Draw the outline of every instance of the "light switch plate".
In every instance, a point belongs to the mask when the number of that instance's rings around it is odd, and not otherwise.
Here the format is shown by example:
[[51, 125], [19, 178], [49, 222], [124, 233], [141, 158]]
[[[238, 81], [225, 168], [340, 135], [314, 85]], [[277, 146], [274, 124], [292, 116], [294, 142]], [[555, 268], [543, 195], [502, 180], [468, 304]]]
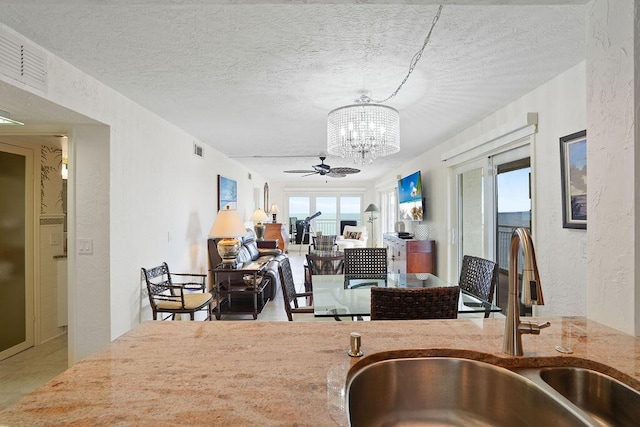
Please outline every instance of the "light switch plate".
[[79, 254], [93, 254], [93, 240], [91, 239], [77, 239], [77, 243], [78, 251]]

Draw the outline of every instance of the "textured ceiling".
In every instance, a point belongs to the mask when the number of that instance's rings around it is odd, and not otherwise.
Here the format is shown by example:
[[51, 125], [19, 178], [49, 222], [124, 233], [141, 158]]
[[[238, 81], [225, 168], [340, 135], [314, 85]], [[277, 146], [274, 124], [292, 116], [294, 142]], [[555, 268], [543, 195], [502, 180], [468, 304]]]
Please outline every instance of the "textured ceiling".
[[[285, 157], [290, 156], [315, 156], [326, 151], [326, 119], [328, 111], [353, 101], [361, 88], [370, 91], [373, 99], [386, 98], [405, 77], [411, 57], [421, 46], [438, 6], [432, 2], [372, 1], [342, 2], [247, 2], [179, 0], [142, 1], [18, 0], [4, 1], [0, 21], [65, 60], [229, 156], [238, 158], [270, 181], [298, 180], [300, 176], [281, 173], [285, 169], [307, 169], [319, 159]], [[447, 1], [424, 55], [402, 91], [387, 104], [401, 111], [401, 152], [361, 168], [364, 172], [341, 179], [353, 182], [373, 179], [464, 129], [585, 59], [585, 0], [533, 2], [517, 1]], [[348, 161], [330, 157], [326, 161], [333, 167], [353, 165]], [[243, 158], [247, 156], [284, 156], [280, 158]], [[306, 177], [310, 180], [325, 180], [319, 177]]]

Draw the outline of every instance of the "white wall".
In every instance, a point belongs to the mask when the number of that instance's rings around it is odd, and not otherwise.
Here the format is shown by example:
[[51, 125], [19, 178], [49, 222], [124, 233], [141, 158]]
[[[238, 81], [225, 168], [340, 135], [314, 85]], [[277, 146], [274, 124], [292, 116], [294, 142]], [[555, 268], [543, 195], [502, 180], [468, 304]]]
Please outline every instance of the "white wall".
[[586, 231], [562, 229], [559, 145], [560, 137], [586, 128], [585, 95], [585, 64], [581, 63], [538, 88], [427, 152], [402, 168], [386, 176], [384, 180], [391, 182], [398, 175], [405, 175], [420, 169], [423, 175], [423, 190], [426, 196], [426, 223], [430, 226], [432, 238], [438, 240], [438, 272], [442, 275], [448, 274], [448, 280], [456, 282], [459, 272], [449, 269], [454, 252], [448, 238], [450, 232], [447, 222], [449, 215], [448, 169], [440, 159], [443, 153], [469, 141], [478, 140], [514, 120], [524, 118], [528, 112], [536, 112], [540, 115], [533, 156], [535, 188], [534, 241], [536, 245], [542, 284], [547, 305], [540, 307], [538, 313], [547, 315], [586, 315]]
[[588, 197], [589, 257], [588, 272], [589, 282], [588, 317], [631, 334], [640, 335], [640, 280], [638, 276], [640, 262], [640, 216], [638, 212], [640, 151], [638, 147], [640, 136], [640, 4], [631, 0], [616, 0], [614, 8], [611, 1], [596, 0], [589, 11], [587, 33], [594, 36], [587, 39], [587, 66], [588, 156]]
[[[250, 181], [247, 169], [205, 145], [204, 159], [191, 155], [195, 138], [49, 53], [48, 58], [48, 90], [42, 92], [0, 75], [0, 80], [15, 88], [6, 92], [15, 97], [9, 101], [19, 109], [30, 109], [34, 98], [45, 104], [50, 103], [61, 117], [82, 117], [76, 114], [65, 115], [66, 109], [79, 113], [85, 117], [62, 125], [70, 131], [69, 228], [69, 263], [70, 309], [69, 320], [70, 364], [103, 348], [108, 342], [134, 327], [142, 320], [151, 319], [150, 312], [140, 309], [148, 304], [141, 296], [140, 268], [167, 262], [174, 271], [207, 271], [206, 238], [217, 211], [217, 174], [238, 180], [238, 210], [243, 219], [247, 219], [254, 207], [254, 188], [262, 188], [265, 179], [254, 174]], [[93, 255], [72, 255], [76, 249], [74, 238], [87, 238], [93, 241]], [[58, 133], [61, 125], [57, 123], [52, 126]], [[46, 132], [47, 124], [37, 129]], [[103, 125], [83, 125], [92, 122]]]

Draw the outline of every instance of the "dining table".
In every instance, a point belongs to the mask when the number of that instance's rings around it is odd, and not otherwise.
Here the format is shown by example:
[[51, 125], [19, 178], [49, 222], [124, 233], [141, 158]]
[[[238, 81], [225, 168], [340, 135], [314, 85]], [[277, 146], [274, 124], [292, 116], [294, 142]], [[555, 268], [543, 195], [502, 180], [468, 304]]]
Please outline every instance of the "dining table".
[[[448, 287], [457, 285], [448, 282], [437, 276], [430, 273], [389, 273], [382, 275], [359, 276], [331, 275], [313, 275], [313, 297], [314, 317], [360, 317], [370, 316], [371, 302], [371, 287], [377, 286], [382, 287], [411, 288]], [[458, 306], [458, 314], [485, 314], [502, 312], [501, 308], [489, 301], [483, 300], [479, 297], [461, 288]]]

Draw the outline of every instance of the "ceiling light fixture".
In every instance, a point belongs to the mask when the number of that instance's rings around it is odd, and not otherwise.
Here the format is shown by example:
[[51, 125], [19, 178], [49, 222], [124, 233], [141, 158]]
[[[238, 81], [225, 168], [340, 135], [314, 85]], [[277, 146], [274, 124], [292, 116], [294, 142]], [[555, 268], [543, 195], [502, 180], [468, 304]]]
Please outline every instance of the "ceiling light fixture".
[[354, 104], [336, 108], [329, 113], [327, 124], [327, 150], [329, 154], [336, 155], [345, 158], [353, 158], [355, 163], [372, 163], [376, 158], [394, 154], [400, 151], [400, 135], [399, 114], [396, 109], [382, 104], [396, 96], [408, 79], [418, 62], [428, 43], [433, 30], [440, 16], [443, 6], [440, 5], [434, 18], [428, 33], [421, 48], [413, 57], [410, 64], [408, 73], [395, 91], [389, 96], [382, 100], [373, 100], [364, 89]]
[[0, 110], [0, 125], [24, 125], [24, 123], [14, 120], [10, 119], [10, 115], [7, 111]]

